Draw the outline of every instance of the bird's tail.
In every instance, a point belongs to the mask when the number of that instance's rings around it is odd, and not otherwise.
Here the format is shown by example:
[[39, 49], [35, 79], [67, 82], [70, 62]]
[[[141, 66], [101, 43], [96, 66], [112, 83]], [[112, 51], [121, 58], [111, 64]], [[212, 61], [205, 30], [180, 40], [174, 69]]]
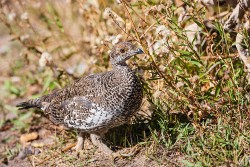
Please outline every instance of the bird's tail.
[[31, 108], [41, 108], [42, 107], [40, 98], [35, 98], [37, 99], [33, 99], [23, 102], [22, 102], [16, 105], [16, 106], [19, 110]]

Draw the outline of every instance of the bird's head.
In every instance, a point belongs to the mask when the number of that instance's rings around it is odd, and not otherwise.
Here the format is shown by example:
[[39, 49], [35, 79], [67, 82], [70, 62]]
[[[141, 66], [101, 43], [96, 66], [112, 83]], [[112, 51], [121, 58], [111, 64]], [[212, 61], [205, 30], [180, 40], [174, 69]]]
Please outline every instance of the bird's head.
[[111, 51], [110, 54], [111, 63], [115, 65], [119, 65], [125, 64], [126, 60], [127, 60], [137, 54], [141, 54], [144, 52], [139, 48], [138, 48], [133, 44], [130, 42], [121, 42], [117, 44], [116, 44]]

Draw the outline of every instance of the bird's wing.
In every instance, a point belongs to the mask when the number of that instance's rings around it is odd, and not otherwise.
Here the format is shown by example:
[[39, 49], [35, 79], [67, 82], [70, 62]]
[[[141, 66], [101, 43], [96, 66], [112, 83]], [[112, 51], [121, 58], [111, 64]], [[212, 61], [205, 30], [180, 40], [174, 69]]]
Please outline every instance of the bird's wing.
[[64, 101], [59, 108], [59, 112], [56, 113], [62, 113], [61, 118], [63, 123], [66, 127], [70, 127], [75, 128], [84, 124], [84, 120], [86, 120], [87, 119], [89, 115], [89, 111], [90, 111], [92, 107], [92, 103], [86, 98], [82, 96], [75, 96], [74, 98]]
[[[105, 111], [105, 109], [87, 99], [87, 98], [81, 96], [77, 96], [72, 99], [64, 101], [61, 105], [59, 109], [61, 111], [58, 113], [63, 113], [63, 117], [62, 114], [59, 119], [61, 119], [63, 125], [69, 128], [84, 130], [89, 131], [90, 131], [97, 128], [104, 120], [107, 121], [111, 120], [112, 116], [113, 115], [108, 114], [109, 111]], [[54, 120], [56, 117], [56, 115], [54, 115]]]
[[[114, 74], [108, 72], [104, 73], [94, 74], [81, 78], [70, 85], [70, 86], [60, 90], [55, 91], [50, 94], [45, 96], [47, 100], [42, 102], [42, 109], [43, 109], [45, 113], [50, 119], [50, 120], [56, 124], [60, 124], [64, 123], [65, 117], [69, 118], [73, 118], [75, 121], [79, 117], [85, 118], [83, 117], [88, 113], [89, 109], [91, 103], [96, 104], [96, 103], [102, 94], [101, 95], [103, 88], [102, 88], [104, 81], [105, 83], [104, 78], [108, 79], [110, 77]], [[76, 113], [81, 113], [77, 115], [79, 116], [75, 116]]]

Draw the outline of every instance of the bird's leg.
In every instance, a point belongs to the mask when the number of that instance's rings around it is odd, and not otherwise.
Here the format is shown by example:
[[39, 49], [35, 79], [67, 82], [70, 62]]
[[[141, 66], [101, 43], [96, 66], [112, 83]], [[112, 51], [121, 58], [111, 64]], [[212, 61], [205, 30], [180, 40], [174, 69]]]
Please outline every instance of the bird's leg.
[[92, 140], [93, 145], [97, 146], [101, 151], [108, 155], [111, 155], [113, 152], [110, 148], [106, 147], [108, 146], [104, 144], [102, 140], [102, 135], [94, 134], [90, 134], [91, 142]]
[[81, 132], [77, 135], [77, 143], [75, 147], [72, 148], [74, 149], [78, 152], [83, 149], [84, 142], [85, 138], [85, 133]]

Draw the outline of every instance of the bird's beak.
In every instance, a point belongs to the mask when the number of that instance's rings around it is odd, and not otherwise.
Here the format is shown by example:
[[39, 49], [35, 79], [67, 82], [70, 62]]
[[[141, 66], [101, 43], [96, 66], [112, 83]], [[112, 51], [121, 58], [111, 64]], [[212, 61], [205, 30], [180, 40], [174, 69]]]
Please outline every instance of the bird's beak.
[[139, 47], [136, 52], [136, 54], [140, 54], [144, 53]]

